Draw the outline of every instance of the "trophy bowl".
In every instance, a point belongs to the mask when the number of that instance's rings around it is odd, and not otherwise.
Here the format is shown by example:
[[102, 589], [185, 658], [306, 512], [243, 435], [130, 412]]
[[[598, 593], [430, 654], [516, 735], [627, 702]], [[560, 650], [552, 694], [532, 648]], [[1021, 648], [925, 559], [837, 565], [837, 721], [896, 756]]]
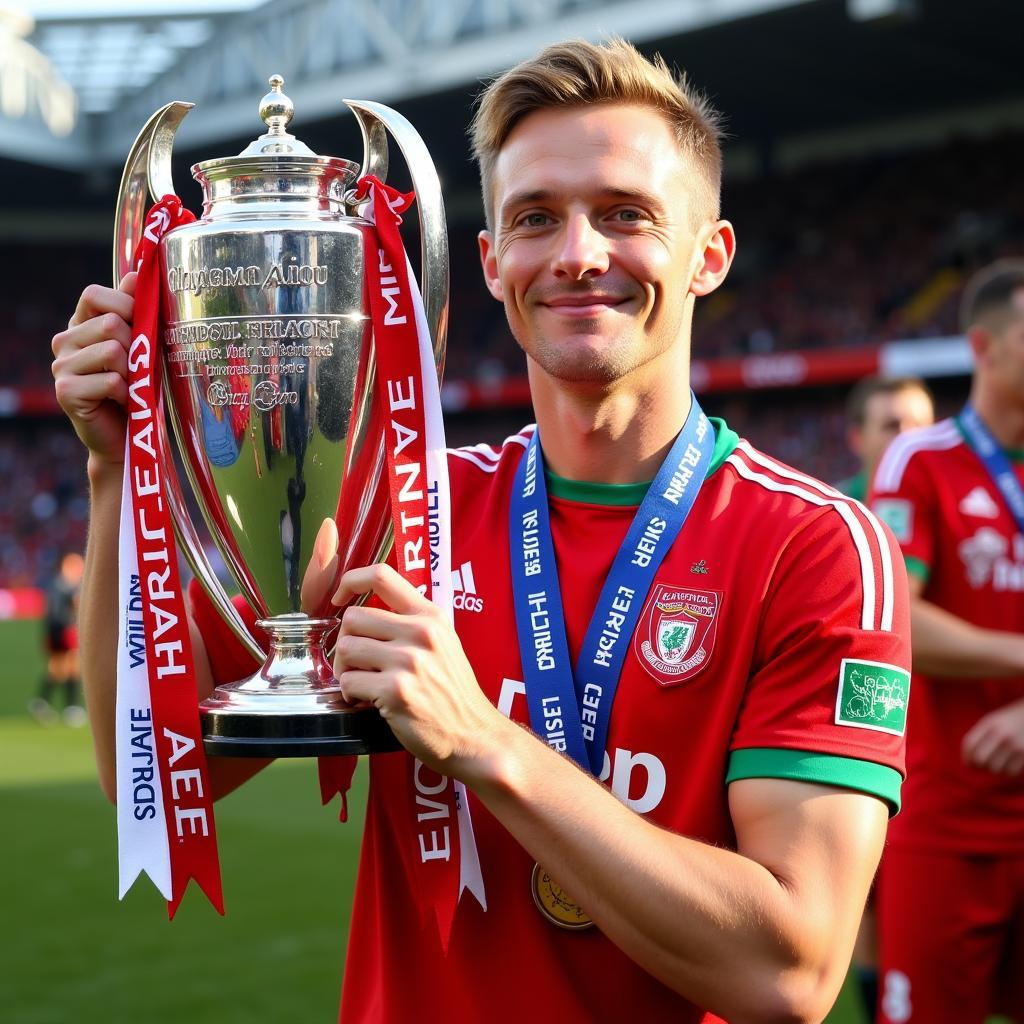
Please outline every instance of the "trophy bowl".
[[[227, 623], [261, 665], [250, 677], [218, 687], [199, 707], [207, 753], [241, 756], [298, 756], [376, 752], [400, 749], [377, 709], [348, 705], [332, 672], [327, 649], [342, 613], [329, 602], [342, 572], [386, 559], [391, 541], [389, 496], [385, 473], [384, 412], [377, 395], [374, 341], [363, 265], [377, 242], [372, 224], [357, 215], [352, 189], [361, 173], [387, 174], [387, 131], [396, 139], [410, 167], [420, 209], [424, 301], [439, 372], [442, 365], [448, 289], [447, 246], [439, 183], [423, 143], [404, 117], [378, 104], [350, 101], [365, 140], [363, 164], [315, 154], [286, 131], [293, 108], [275, 75], [259, 109], [268, 130], [237, 156], [198, 162], [191, 171], [204, 190], [201, 218], [169, 231], [161, 241], [163, 397], [191, 495], [241, 595], [257, 615], [266, 645], [252, 636], [210, 563], [174, 469], [174, 455], [166, 429], [158, 431], [172, 515], [186, 561]], [[170, 155], [174, 133], [190, 106], [176, 102], [155, 113], [132, 149], [122, 180], [115, 238], [115, 276], [126, 272], [142, 227], [147, 191], [156, 198], [171, 192]], [[319, 572], [316, 539], [326, 519], [335, 521], [339, 540], [336, 570], [312, 588], [303, 585]]]

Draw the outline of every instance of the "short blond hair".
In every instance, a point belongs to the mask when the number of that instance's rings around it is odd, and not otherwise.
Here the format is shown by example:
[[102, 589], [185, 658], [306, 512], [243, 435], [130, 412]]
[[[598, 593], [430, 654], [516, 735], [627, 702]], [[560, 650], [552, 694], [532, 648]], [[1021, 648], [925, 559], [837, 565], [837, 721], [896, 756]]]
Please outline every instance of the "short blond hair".
[[691, 86], [684, 72], [674, 74], [659, 53], [648, 59], [629, 42], [614, 37], [601, 45], [577, 39], [545, 47], [536, 57], [519, 64], [490, 83], [480, 95], [477, 109], [469, 130], [474, 156], [479, 163], [484, 206], [488, 226], [493, 228], [493, 208], [490, 191], [494, 167], [501, 148], [517, 124], [529, 114], [542, 109], [617, 103], [651, 107], [663, 115], [675, 134], [682, 153], [691, 159], [703, 178], [700, 214], [716, 220], [720, 214], [722, 119], [703, 94]]

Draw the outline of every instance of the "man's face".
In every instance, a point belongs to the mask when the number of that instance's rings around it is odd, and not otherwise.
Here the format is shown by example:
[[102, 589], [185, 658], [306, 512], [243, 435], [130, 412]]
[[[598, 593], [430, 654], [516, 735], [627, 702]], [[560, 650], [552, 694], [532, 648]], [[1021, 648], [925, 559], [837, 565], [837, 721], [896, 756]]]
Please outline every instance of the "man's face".
[[934, 423], [934, 409], [930, 397], [918, 387], [907, 387], [895, 392], [879, 392], [870, 396], [865, 406], [863, 425], [855, 429], [851, 437], [851, 446], [861, 459], [863, 467], [869, 475], [873, 473], [887, 447], [897, 435], [914, 428]]
[[[651, 108], [625, 105], [601, 105], [588, 108], [548, 109], [532, 113], [516, 126], [498, 155], [491, 182], [495, 231], [480, 233], [481, 257], [489, 291], [504, 303], [511, 331], [528, 356], [547, 374], [564, 381], [606, 385], [644, 367], [657, 367], [658, 357], [678, 344], [686, 345], [693, 298], [691, 282], [715, 225], [699, 223], [693, 209], [701, 188], [664, 118]], [[724, 225], [729, 235], [723, 276], [732, 254], [731, 227]]]

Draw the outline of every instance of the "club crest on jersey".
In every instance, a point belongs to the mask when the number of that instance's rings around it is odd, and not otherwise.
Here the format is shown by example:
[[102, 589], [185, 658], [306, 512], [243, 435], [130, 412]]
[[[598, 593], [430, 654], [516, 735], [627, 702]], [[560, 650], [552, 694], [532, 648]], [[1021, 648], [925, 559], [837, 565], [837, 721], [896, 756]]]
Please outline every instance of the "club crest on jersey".
[[660, 583], [654, 585], [639, 619], [634, 639], [634, 651], [646, 671], [661, 685], [667, 687], [682, 683], [692, 678], [706, 666], [712, 653], [717, 632], [718, 615], [722, 598], [722, 592], [672, 586]]

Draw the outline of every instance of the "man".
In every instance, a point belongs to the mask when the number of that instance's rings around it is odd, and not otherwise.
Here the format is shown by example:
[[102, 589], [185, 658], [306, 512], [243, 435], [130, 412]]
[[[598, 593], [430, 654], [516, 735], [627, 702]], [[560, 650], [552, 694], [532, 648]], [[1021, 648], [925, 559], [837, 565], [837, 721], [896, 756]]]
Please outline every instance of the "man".
[[836, 484], [837, 489], [859, 501], [865, 500], [869, 483], [882, 456], [893, 439], [908, 430], [934, 423], [934, 405], [932, 395], [923, 381], [915, 377], [869, 377], [857, 382], [847, 398], [847, 439], [850, 450], [860, 461], [860, 469], [857, 474]]
[[[839, 491], [859, 501], [866, 500], [869, 483], [885, 450], [894, 438], [905, 431], [932, 424], [934, 420], [934, 407], [931, 393], [921, 378], [872, 376], [861, 379], [850, 391], [846, 404], [848, 446], [860, 463], [860, 470], [855, 475], [836, 484]], [[877, 1000], [877, 944], [873, 897], [869, 898], [855, 946], [853, 958], [863, 1002], [870, 1018]]]
[[[968, 405], [960, 416], [899, 437], [884, 455], [875, 478], [871, 505], [899, 539], [910, 575], [915, 681], [904, 812], [894, 825], [879, 881], [880, 952], [882, 972], [881, 1020], [895, 1024], [914, 1021], [942, 1024], [981, 1022], [994, 1009], [1002, 969], [1019, 976], [1020, 951], [1013, 948], [1024, 922], [1024, 693], [1024, 508], [1020, 486], [1024, 440], [1024, 260], [995, 264], [969, 282], [962, 304], [962, 322], [974, 355], [975, 367]], [[1010, 1010], [1024, 1017], [1024, 1002], [1017, 993]]]
[[[552, 47], [498, 79], [485, 92], [473, 127], [489, 227], [479, 235], [484, 276], [526, 355], [538, 423], [501, 446], [457, 450], [450, 459], [455, 565], [471, 567], [477, 599], [456, 612], [455, 629], [388, 566], [353, 570], [342, 579], [336, 601], [372, 591], [379, 605], [345, 611], [335, 667], [348, 698], [374, 702], [411, 755], [371, 757], [371, 792], [342, 1003], [344, 1021], [560, 1020], [817, 1021], [829, 1010], [845, 973], [856, 925], [898, 794], [903, 707], [881, 708], [869, 700], [883, 678], [900, 693], [909, 656], [905, 587], [894, 545], [871, 515], [826, 487], [768, 459], [690, 406], [689, 335], [694, 301], [722, 283], [735, 252], [732, 226], [719, 217], [720, 150], [714, 116], [688, 87], [620, 41], [599, 47], [579, 42]], [[87, 583], [90, 625], [109, 618], [123, 431], [123, 368], [133, 281], [118, 291], [88, 288], [67, 332], [55, 338], [57, 391], [90, 450], [93, 520]], [[435, 825], [426, 843], [401, 808], [411, 780], [429, 795], [444, 792], [453, 778], [469, 789], [488, 910], [463, 901], [447, 949], [422, 919], [416, 872], [424, 858], [448, 851]], [[101, 778], [110, 790], [110, 627], [86, 653]], [[240, 674], [242, 659], [220, 642], [207, 645], [216, 678]], [[254, 769], [214, 761], [219, 792]], [[692, 500], [689, 522], [668, 549], [663, 544]], [[593, 681], [619, 655], [625, 658], [617, 678]], [[549, 677], [570, 690], [566, 699], [544, 693]], [[197, 635], [217, 628], [200, 604]], [[573, 744], [592, 773], [558, 751]], [[582, 647], [589, 652], [574, 681], [571, 668]], [[329, 529], [317, 562], [331, 562]], [[642, 587], [621, 580], [656, 572]], [[648, 501], [673, 511], [650, 516]], [[612, 574], [610, 600], [598, 595]]]
[[66, 552], [62, 556], [58, 570], [46, 590], [45, 634], [44, 641], [47, 656], [45, 673], [38, 695], [29, 704], [29, 711], [41, 722], [52, 722], [56, 716], [55, 702], [57, 693], [62, 693], [64, 707], [63, 714], [64, 722], [75, 727], [84, 725], [86, 720], [85, 711], [81, 704], [78, 660], [77, 611], [84, 561], [80, 552]]

